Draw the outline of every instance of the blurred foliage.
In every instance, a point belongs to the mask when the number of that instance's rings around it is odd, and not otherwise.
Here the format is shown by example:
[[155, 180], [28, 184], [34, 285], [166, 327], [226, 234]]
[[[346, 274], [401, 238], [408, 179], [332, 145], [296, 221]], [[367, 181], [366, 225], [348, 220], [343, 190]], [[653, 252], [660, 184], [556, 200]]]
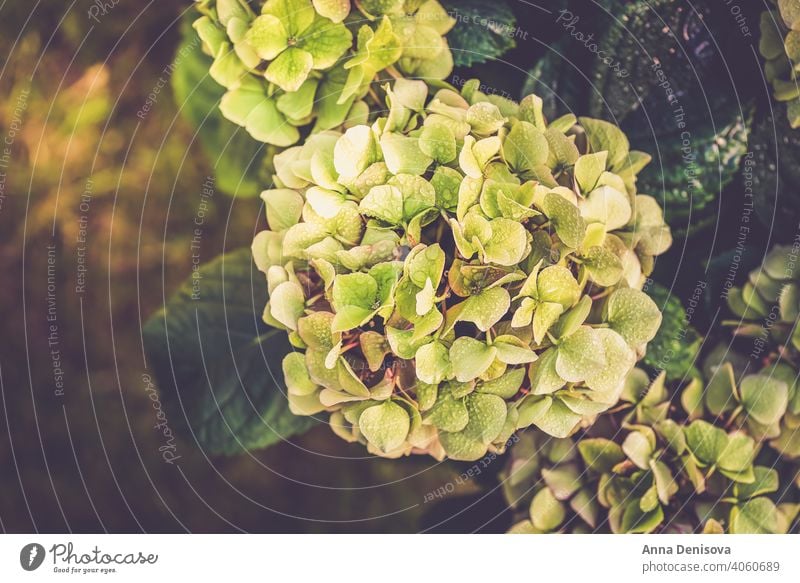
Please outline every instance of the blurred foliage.
[[[688, 322], [686, 312], [680, 298], [676, 297], [670, 290], [656, 283], [644, 288], [646, 293], [653, 299], [662, 312], [662, 321], [659, 329], [655, 336], [648, 344], [646, 353], [642, 362], [658, 371], [664, 370], [668, 380], [686, 380], [684, 376], [691, 373], [702, 343], [702, 338], [694, 328]], [[702, 301], [699, 297], [696, 301]]]
[[777, 240], [785, 243], [790, 242], [800, 223], [800, 130], [792, 130], [784, 114], [785, 106], [779, 105], [775, 110], [774, 115], [766, 115], [756, 121], [751, 142], [753, 156], [745, 168], [742, 178], [743, 186], [751, 192], [753, 205], [757, 216], [769, 232], [774, 234]]

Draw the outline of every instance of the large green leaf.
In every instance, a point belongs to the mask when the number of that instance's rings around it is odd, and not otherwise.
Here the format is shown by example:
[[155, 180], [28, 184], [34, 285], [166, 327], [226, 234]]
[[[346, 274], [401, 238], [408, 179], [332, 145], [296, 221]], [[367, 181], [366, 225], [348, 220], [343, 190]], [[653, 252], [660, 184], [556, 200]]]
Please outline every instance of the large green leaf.
[[[456, 24], [446, 37], [452, 51], [454, 64], [459, 67], [468, 67], [474, 64], [493, 60], [515, 47], [516, 18], [505, 0], [496, 0], [489, 2], [482, 0], [445, 0], [441, 3], [449, 13], [458, 15]], [[491, 22], [493, 26], [488, 26], [486, 22]]]
[[[557, 24], [561, 38], [532, 71], [521, 94], [537, 93], [543, 97], [546, 116], [550, 119], [572, 111], [617, 123], [630, 139], [631, 149], [650, 153], [655, 158], [638, 175], [638, 191], [654, 195], [664, 207], [672, 232], [681, 233], [690, 228], [712, 223], [719, 208], [715, 202], [722, 189], [732, 183], [748, 150], [748, 128], [753, 109], [751, 99], [758, 87], [749, 80], [762, 74], [752, 66], [751, 43], [736, 42], [738, 36], [729, 34], [730, 14], [717, 10], [713, 0], [700, 0], [690, 3], [683, 0], [600, 0], [596, 2], [570, 2], [570, 10], [578, 19], [577, 32], [599, 31], [594, 42], [603, 49], [599, 56], [569, 36], [566, 19]], [[725, 63], [737, 62], [736, 68], [727, 67]], [[763, 164], [766, 173], [770, 166]]]
[[270, 328], [261, 321], [260, 313], [267, 298], [266, 285], [262, 275], [255, 270], [249, 250], [241, 250], [218, 257], [200, 269], [199, 276], [184, 283], [162, 310], [153, 315], [143, 329], [149, 369], [154, 372], [170, 419], [187, 431], [187, 439], [194, 440], [208, 453], [231, 455], [272, 445], [311, 428], [314, 418], [295, 416], [289, 411], [282, 374], [282, 358], [292, 350], [285, 331]]
[[189, 26], [183, 26], [184, 37], [176, 53], [181, 56], [175, 60], [175, 67], [172, 77], [172, 87], [177, 105], [182, 115], [196, 130], [206, 155], [214, 168], [216, 188], [229, 195], [253, 197], [258, 196], [265, 186], [265, 182], [259, 178], [259, 173], [265, 162], [265, 146], [252, 139], [243, 128], [237, 126], [223, 117], [218, 108], [219, 101], [226, 91], [207, 74], [213, 60], [202, 52], [194, 29]]

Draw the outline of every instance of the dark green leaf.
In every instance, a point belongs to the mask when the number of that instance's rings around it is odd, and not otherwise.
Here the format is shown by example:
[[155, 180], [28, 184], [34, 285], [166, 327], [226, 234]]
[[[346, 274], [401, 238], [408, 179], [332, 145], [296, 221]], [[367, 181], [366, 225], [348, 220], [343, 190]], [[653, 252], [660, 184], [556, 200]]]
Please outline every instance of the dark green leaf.
[[208, 453], [230, 455], [275, 444], [310, 428], [314, 422], [312, 418], [295, 416], [289, 411], [282, 374], [282, 359], [291, 349], [285, 331], [270, 328], [262, 323], [260, 314], [267, 297], [263, 276], [254, 269], [249, 250], [241, 250], [219, 257], [201, 268], [198, 278], [185, 282], [163, 309], [151, 317], [143, 329], [149, 368], [153, 371], [158, 382], [162, 398], [173, 419], [189, 432], [186, 438], [195, 440]]
[[[502, 55], [515, 46], [514, 34], [517, 28], [514, 15], [505, 0], [496, 0], [489, 2], [482, 0], [445, 0], [441, 3], [447, 11], [456, 17], [456, 24], [447, 36], [455, 65], [468, 67], [474, 64], [492, 60]], [[488, 26], [486, 22], [492, 22], [493, 26]]]

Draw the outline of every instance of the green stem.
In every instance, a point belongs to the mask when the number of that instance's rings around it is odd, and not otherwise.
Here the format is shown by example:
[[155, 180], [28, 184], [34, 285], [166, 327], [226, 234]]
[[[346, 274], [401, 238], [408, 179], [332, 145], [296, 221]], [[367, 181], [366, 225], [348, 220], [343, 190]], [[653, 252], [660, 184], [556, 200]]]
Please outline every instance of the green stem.
[[739, 405], [731, 414], [731, 415], [728, 421], [725, 425], [726, 429], [730, 427], [738, 416], [744, 411], [743, 405]]

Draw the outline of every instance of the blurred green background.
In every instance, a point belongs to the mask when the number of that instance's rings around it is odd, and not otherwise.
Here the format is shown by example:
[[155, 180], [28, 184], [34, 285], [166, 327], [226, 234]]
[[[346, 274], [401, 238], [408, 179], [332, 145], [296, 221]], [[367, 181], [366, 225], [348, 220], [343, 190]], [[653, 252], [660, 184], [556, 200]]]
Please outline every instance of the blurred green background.
[[[438, 525], [437, 530], [486, 528], [501, 531], [508, 525], [502, 515], [497, 526], [483, 526], [503, 511], [497, 492], [484, 499], [476, 494], [496, 469], [487, 467], [481, 479], [448, 487], [464, 468], [419, 457], [398, 462], [367, 457], [362, 447], [333, 439], [324, 426], [267, 450], [233, 458], [208, 458], [185, 439], [166, 440], [143, 356], [141, 325], [192, 271], [194, 219], [202, 217], [202, 242], [194, 260], [207, 261], [226, 250], [248, 246], [260, 218], [260, 200], [202, 196], [213, 170], [192, 128], [180, 117], [170, 86], [182, 15], [192, 4], [175, 0], [155, 2], [66, 2], [50, 1], [0, 3], [0, 140], [0, 273], [0, 323], [3, 341], [0, 356], [0, 529], [9, 532], [236, 532], [409, 532], [427, 528], [456, 513], [452, 502], [431, 512], [424, 495], [446, 486], [457, 506], [479, 502], [480, 509]], [[174, 444], [175, 463], [166, 463], [159, 447]]]

